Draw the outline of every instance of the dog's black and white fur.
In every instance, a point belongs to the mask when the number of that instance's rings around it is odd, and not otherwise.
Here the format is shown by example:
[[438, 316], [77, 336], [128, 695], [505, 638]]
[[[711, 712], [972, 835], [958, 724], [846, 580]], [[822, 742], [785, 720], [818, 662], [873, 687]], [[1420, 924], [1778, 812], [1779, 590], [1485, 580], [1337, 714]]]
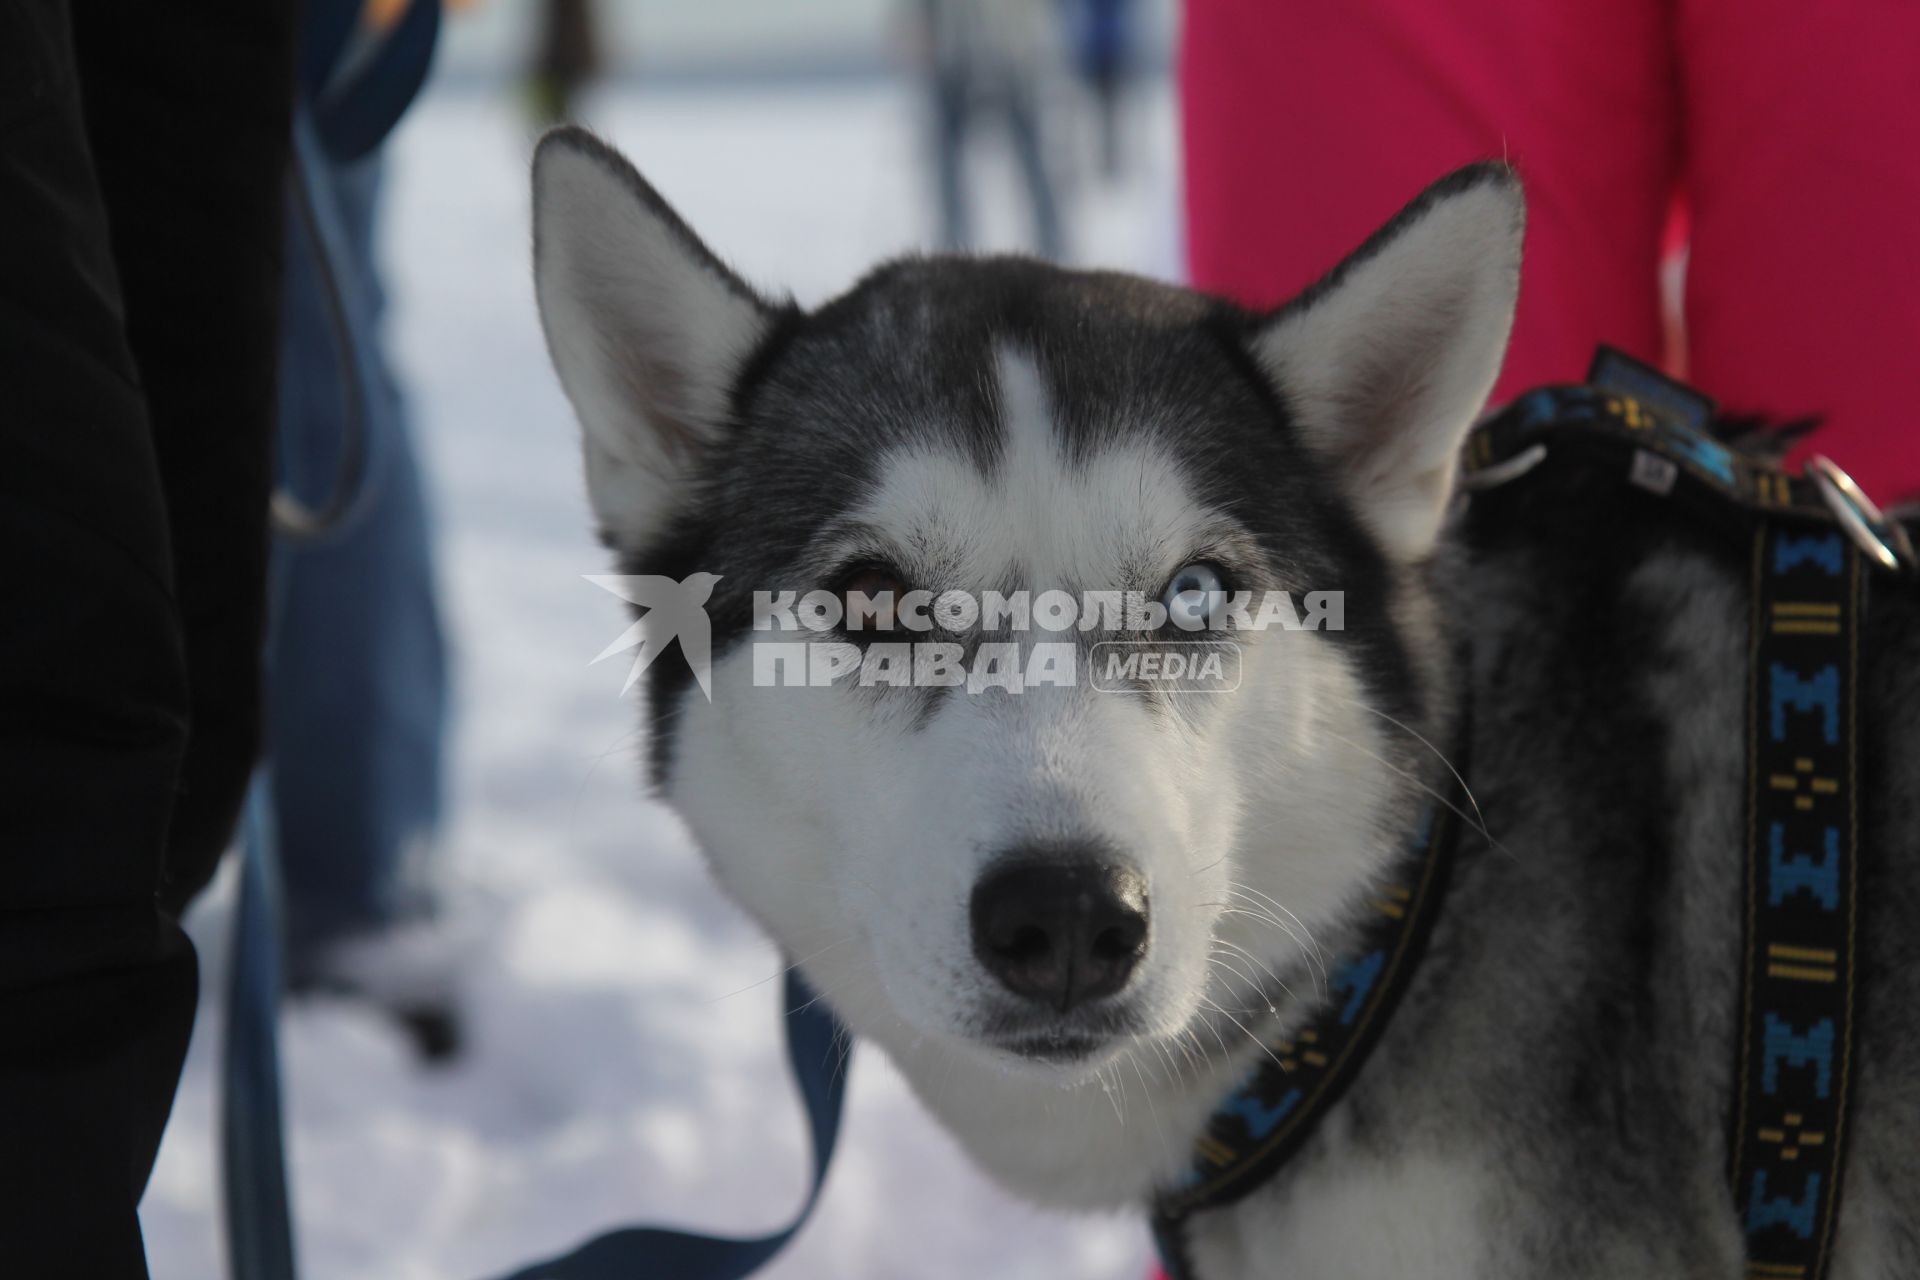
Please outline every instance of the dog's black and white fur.
[[[626, 573], [714, 573], [712, 700], [669, 658], [651, 668], [652, 772], [730, 892], [752, 910], [858, 1035], [882, 1047], [985, 1170], [1034, 1202], [1071, 1207], [1140, 1205], [1183, 1167], [1205, 1117], [1317, 982], [1317, 955], [1338, 951], [1368, 886], [1405, 842], [1471, 704], [1471, 784], [1491, 839], [1469, 831], [1429, 954], [1363, 1074], [1295, 1160], [1253, 1197], [1193, 1221], [1192, 1258], [1203, 1277], [1741, 1277], [1744, 1250], [1727, 1176], [1744, 816], [1745, 560], [1685, 518], [1627, 520], [1613, 483], [1505, 496], [1498, 521], [1454, 502], [1457, 449], [1494, 383], [1512, 317], [1522, 245], [1523, 197], [1505, 167], [1477, 166], [1443, 179], [1305, 296], [1269, 315], [1142, 279], [1003, 258], [897, 260], [814, 312], [766, 300], [730, 272], [616, 153], [582, 132], [546, 139], [534, 163], [537, 294], [554, 363], [582, 422], [590, 503]], [[749, 592], [835, 586], [850, 565], [874, 565], [919, 588], [1160, 590], [1193, 561], [1219, 565], [1239, 589], [1344, 590], [1345, 630], [1245, 634], [1243, 685], [1230, 696], [753, 686]], [[1834, 1276], [1920, 1277], [1920, 606], [1911, 587], [1874, 595], [1863, 674], [1863, 959], [1853, 1126]], [[1136, 873], [1152, 906], [1144, 952], [1119, 992], [1059, 1014], [996, 983], [969, 942], [969, 898], [1011, 849], [1080, 857], [1089, 847]]]

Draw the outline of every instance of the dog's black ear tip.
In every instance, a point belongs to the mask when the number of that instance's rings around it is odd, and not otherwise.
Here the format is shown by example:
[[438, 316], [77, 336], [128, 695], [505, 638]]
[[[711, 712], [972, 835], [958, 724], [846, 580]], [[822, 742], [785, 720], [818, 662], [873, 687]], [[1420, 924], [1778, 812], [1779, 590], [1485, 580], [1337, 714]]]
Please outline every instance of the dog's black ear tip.
[[536, 172], [545, 164], [560, 156], [567, 155], [579, 156], [618, 169], [630, 168], [629, 164], [612, 145], [584, 126], [572, 123], [564, 123], [545, 130], [536, 143], [532, 155], [532, 165]]
[[1422, 201], [1430, 206], [1456, 197], [1474, 195], [1492, 196], [1507, 208], [1512, 224], [1512, 231], [1517, 236], [1523, 231], [1527, 215], [1527, 203], [1525, 187], [1517, 168], [1507, 159], [1488, 159], [1462, 166], [1439, 180], [1429, 188]]
[[1523, 188], [1518, 170], [1509, 160], [1502, 158], [1476, 161], [1460, 167], [1441, 179], [1436, 185], [1440, 187], [1461, 190], [1487, 185], [1518, 191]]
[[597, 134], [585, 126], [573, 121], [564, 121], [544, 128], [538, 141], [538, 146], [560, 145], [576, 141], [589, 145], [598, 142]]
[[531, 165], [531, 182], [537, 208], [564, 191], [591, 190], [609, 196], [624, 192], [638, 199], [640, 204], [658, 216], [677, 221], [668, 203], [615, 145], [583, 126], [567, 123], [548, 129], [535, 144]]
[[1494, 196], [1508, 202], [1523, 215], [1525, 208], [1525, 187], [1517, 168], [1506, 159], [1487, 159], [1468, 164], [1453, 170], [1432, 183], [1414, 203], [1418, 207], [1431, 207], [1457, 197], [1477, 194]]
[[664, 203], [627, 156], [613, 144], [584, 126], [567, 123], [550, 128], [540, 137], [533, 151], [531, 167], [536, 188], [541, 185], [541, 178], [556, 162], [583, 161], [602, 174], [612, 177], [653, 205]]

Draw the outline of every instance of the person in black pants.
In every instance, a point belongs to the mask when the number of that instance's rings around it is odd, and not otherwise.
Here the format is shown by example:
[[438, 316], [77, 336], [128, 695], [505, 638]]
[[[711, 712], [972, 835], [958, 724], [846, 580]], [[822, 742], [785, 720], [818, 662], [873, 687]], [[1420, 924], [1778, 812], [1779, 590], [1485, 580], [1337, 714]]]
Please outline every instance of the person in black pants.
[[294, 5], [261, 0], [121, 4], [111, 0], [0, 1], [0, 1269], [10, 1275], [115, 1280], [146, 1275], [136, 1210], [171, 1104], [196, 1005], [196, 962], [176, 915], [207, 879], [230, 837], [257, 749], [283, 182], [288, 158]]

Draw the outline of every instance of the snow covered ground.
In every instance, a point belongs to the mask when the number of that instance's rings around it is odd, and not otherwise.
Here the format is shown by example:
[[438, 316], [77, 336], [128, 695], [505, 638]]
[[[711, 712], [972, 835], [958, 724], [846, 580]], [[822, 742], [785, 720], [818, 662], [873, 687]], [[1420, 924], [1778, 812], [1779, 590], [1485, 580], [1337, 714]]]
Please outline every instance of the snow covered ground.
[[[787, 1220], [803, 1188], [802, 1128], [780, 1058], [775, 951], [713, 888], [682, 829], [638, 788], [636, 706], [618, 697], [624, 665], [587, 663], [625, 624], [621, 603], [581, 579], [607, 567], [587, 528], [571, 424], [539, 344], [527, 264], [526, 127], [505, 97], [469, 87], [426, 97], [396, 138], [386, 230], [397, 356], [412, 391], [443, 531], [444, 576], [463, 694], [446, 865], [458, 921], [474, 943], [465, 978], [472, 1025], [470, 1053], [449, 1071], [424, 1072], [384, 1021], [344, 1003], [306, 1003], [288, 1013], [284, 1036], [298, 1248], [307, 1280], [481, 1280], [615, 1224], [644, 1221], [756, 1234]], [[819, 301], [880, 257], [922, 241], [929, 221], [916, 151], [917, 105], [903, 89], [879, 83], [782, 91], [620, 91], [589, 114], [748, 278]], [[875, 1052], [855, 1059], [847, 1132], [819, 1215], [769, 1276], [1128, 1280], [1143, 1275], [1149, 1246], [1136, 1221], [1062, 1219], [1020, 1206], [978, 1177]], [[190, 922], [207, 958], [208, 989], [181, 1092], [143, 1212], [155, 1280], [213, 1280], [224, 1273], [217, 1199], [215, 1078], [228, 884]], [[1083, 183], [1070, 200], [1079, 259], [1164, 273], [1174, 264], [1172, 122], [1164, 88], [1142, 107], [1142, 164], [1118, 193]], [[992, 240], [1012, 242], [1024, 221], [1007, 172], [991, 165], [982, 180]]]

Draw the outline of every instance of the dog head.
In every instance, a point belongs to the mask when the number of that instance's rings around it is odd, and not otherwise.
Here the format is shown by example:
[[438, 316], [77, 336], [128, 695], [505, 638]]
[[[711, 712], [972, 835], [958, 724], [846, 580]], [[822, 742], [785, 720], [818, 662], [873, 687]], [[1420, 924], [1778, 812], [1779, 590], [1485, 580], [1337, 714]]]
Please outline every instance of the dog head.
[[[1504, 166], [1470, 167], [1438, 183], [1306, 295], [1261, 315], [1174, 286], [1008, 258], [896, 260], [812, 312], [763, 296], [727, 268], [618, 154], [581, 131], [559, 131], [542, 142], [535, 163], [536, 288], [551, 355], [582, 425], [590, 505], [624, 571], [710, 586], [711, 690], [669, 654], [650, 668], [651, 764], [664, 798], [685, 817], [725, 887], [754, 912], [855, 1030], [901, 1051], [940, 1052], [1071, 1083], [1126, 1050], [1262, 1004], [1397, 850], [1425, 801], [1426, 741], [1448, 732], [1448, 662], [1430, 578], [1464, 435], [1494, 384], [1515, 304], [1523, 201]], [[1165, 659], [1183, 648], [1228, 660], [1221, 680]], [[1292, 628], [1319, 593], [1321, 626]], [[1160, 656], [1114, 668], [1113, 653]]]

